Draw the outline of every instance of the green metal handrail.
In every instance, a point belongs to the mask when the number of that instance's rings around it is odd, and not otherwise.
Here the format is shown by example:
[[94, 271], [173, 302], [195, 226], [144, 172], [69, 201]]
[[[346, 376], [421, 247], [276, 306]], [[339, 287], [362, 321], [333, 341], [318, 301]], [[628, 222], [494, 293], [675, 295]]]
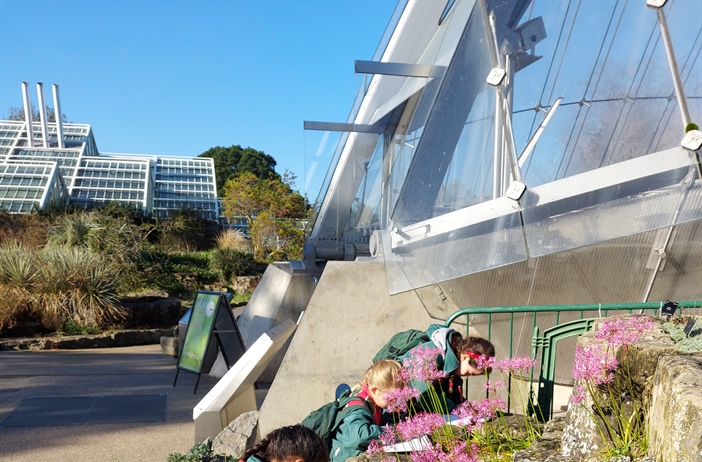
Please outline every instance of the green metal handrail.
[[[560, 325], [560, 312], [579, 312], [582, 321], [585, 312], [598, 312], [599, 316], [606, 317], [613, 311], [624, 311], [630, 313], [637, 311], [641, 314], [645, 311], [660, 311], [666, 302], [647, 302], [643, 303], [606, 303], [551, 305], [478, 307], [464, 308], [455, 312], [444, 322], [444, 326], [448, 327], [461, 317], [465, 315], [465, 333], [469, 333], [471, 315], [482, 314], [487, 315], [487, 339], [492, 341], [492, 314], [509, 314], [509, 351], [507, 357], [512, 357], [513, 351], [514, 314], [533, 313], [532, 322], [532, 359], [537, 359], [537, 347], [542, 347], [541, 364], [537, 364], [540, 371], [540, 383], [551, 379], [551, 387], [545, 386], [545, 390], [539, 390], [539, 405], [535, 405], [533, 401], [533, 391], [531, 387], [533, 383], [533, 368], [530, 376], [530, 401], [529, 406], [540, 411], [540, 417], [547, 420], [552, 416], [553, 396], [553, 379], [555, 372], [555, 342], [569, 336], [580, 335], [585, 330], [579, 329], [572, 329], [566, 333], [554, 328]], [[554, 332], [553, 338], [544, 341], [544, 337], [538, 337], [537, 314], [542, 313], [556, 313], [554, 326], [544, 331]], [[698, 300], [676, 302], [679, 308], [684, 309], [702, 308], [702, 301]], [[510, 377], [507, 387], [508, 394], [507, 411], [511, 408], [510, 395], [512, 386]], [[544, 361], [545, 352], [543, 350], [544, 342], [548, 342], [548, 360]], [[592, 327], [590, 323], [581, 324], [586, 330]]]

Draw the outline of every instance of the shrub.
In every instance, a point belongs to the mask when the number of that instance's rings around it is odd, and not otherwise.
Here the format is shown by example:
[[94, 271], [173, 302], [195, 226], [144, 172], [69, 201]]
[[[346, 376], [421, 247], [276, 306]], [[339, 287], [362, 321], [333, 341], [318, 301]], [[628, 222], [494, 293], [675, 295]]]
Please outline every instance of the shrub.
[[47, 236], [48, 220], [46, 216], [38, 214], [10, 214], [0, 210], [0, 243], [8, 242], [14, 240], [22, 243], [29, 248], [36, 248], [42, 246], [46, 243]]
[[77, 247], [72, 248], [58, 247], [44, 249], [41, 254], [37, 288], [42, 321], [46, 326], [58, 330], [64, 325], [67, 319], [71, 319], [76, 325], [86, 327], [104, 327], [113, 322], [122, 320], [124, 315], [115, 289], [116, 267], [88, 249]]
[[92, 231], [98, 228], [96, 218], [91, 212], [79, 211], [72, 214], [64, 214], [59, 216], [57, 222], [49, 228], [47, 243], [51, 246], [66, 246], [70, 247], [77, 246], [81, 246], [88, 247]]
[[247, 252], [251, 252], [251, 244], [249, 240], [242, 231], [235, 229], [228, 228], [221, 232], [216, 237], [216, 244], [218, 249], [229, 249]]
[[26, 247], [20, 242], [13, 240], [0, 244], [0, 291], [2, 295], [0, 299], [0, 328], [6, 327], [10, 328], [18, 322], [20, 317], [31, 312], [34, 300], [34, 285], [37, 279], [37, 268], [35, 264], [34, 252]]
[[212, 268], [221, 273], [224, 280], [228, 281], [234, 276], [242, 276], [252, 274], [255, 266], [253, 254], [237, 250], [225, 248], [220, 248], [213, 250], [210, 254], [210, 260]]

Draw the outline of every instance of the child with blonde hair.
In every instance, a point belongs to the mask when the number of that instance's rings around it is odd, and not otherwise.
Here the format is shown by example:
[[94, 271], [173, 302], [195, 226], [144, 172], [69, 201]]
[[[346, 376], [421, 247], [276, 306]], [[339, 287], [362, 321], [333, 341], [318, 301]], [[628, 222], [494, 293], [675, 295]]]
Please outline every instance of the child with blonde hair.
[[382, 410], [388, 406], [388, 398], [387, 393], [403, 386], [398, 376], [402, 367], [397, 360], [381, 360], [372, 365], [366, 372], [361, 382], [353, 387], [345, 408], [349, 408], [348, 412], [340, 422], [332, 440], [330, 462], [342, 462], [351, 457], [357, 456], [366, 450], [371, 441], [378, 439], [382, 432], [381, 421]]

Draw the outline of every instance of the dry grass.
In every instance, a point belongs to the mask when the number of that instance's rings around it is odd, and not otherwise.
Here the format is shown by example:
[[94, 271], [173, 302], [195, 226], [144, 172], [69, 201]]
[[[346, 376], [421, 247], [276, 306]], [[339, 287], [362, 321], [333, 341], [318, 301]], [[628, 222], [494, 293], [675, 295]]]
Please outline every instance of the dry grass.
[[217, 248], [222, 249], [228, 249], [246, 252], [251, 252], [251, 245], [250, 241], [240, 230], [232, 229], [227, 229], [217, 234], [216, 240]]

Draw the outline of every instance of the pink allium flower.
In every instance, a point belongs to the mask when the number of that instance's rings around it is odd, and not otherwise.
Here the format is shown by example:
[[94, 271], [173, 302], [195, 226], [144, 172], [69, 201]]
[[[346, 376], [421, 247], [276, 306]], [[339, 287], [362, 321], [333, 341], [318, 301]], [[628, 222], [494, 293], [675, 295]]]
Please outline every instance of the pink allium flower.
[[390, 412], [407, 412], [407, 405], [408, 401], [415, 398], [419, 398], [420, 392], [416, 388], [410, 387], [402, 387], [386, 392], [385, 396], [388, 401], [388, 404], [386, 410]]
[[613, 372], [616, 368], [618, 363], [615, 357], [610, 353], [601, 349], [599, 345], [590, 343], [584, 346], [578, 345], [575, 352], [575, 362], [572, 374], [574, 379], [588, 380], [593, 382], [598, 385], [602, 384], [609, 383], [613, 380], [614, 376]]
[[512, 372], [523, 371], [524, 373], [528, 372], [531, 368], [535, 367], [537, 363], [537, 360], [526, 356], [525, 357], [503, 358], [505, 359], [495, 360], [494, 363], [493, 368], [505, 372]]
[[487, 381], [484, 385], [485, 389], [494, 393], [498, 390], [503, 389], [506, 387], [505, 382], [501, 380], [498, 380], [494, 381]]
[[616, 347], [625, 345], [629, 345], [637, 341], [642, 334], [653, 329], [654, 325], [652, 318], [647, 316], [636, 316], [625, 319], [623, 318], [616, 318], [602, 322], [600, 328], [596, 334], [596, 338], [605, 340], [611, 345]]
[[442, 415], [434, 413], [420, 412], [406, 420], [398, 423], [395, 428], [402, 440], [407, 440], [425, 435], [431, 434], [432, 431], [445, 425], [446, 423]]
[[572, 393], [570, 400], [570, 402], [574, 404], [578, 404], [582, 402], [585, 398], [585, 391], [583, 387], [579, 386], [573, 388]]
[[496, 358], [494, 357], [488, 357], [484, 355], [481, 355], [477, 360], [477, 368], [482, 370], [486, 370], [492, 368], [496, 362]]
[[396, 441], [396, 435], [394, 427], [392, 425], [386, 424], [383, 428], [383, 430], [379, 436], [379, 440], [382, 444], [386, 446], [394, 444]]
[[478, 462], [479, 460], [477, 457], [477, 445], [473, 444], [469, 446], [466, 441], [457, 441], [456, 444], [451, 447], [448, 456], [448, 460], [455, 462]]
[[451, 414], [455, 416], [462, 421], [461, 426], [465, 427], [470, 432], [481, 427], [483, 423], [494, 415], [494, 403], [489, 399], [480, 401], [476, 400], [463, 402], [453, 410]]
[[655, 324], [653, 318], [649, 316], [636, 316], [629, 319], [629, 323], [630, 327], [636, 330], [642, 334], [654, 330]]
[[366, 449], [367, 454], [371, 455], [378, 454], [383, 454], [384, 452], [384, 443], [381, 442], [381, 440], [372, 440], [369, 444], [367, 450]]
[[446, 377], [446, 372], [437, 370], [437, 356], [444, 353], [440, 348], [435, 348], [420, 346], [414, 349], [412, 354], [406, 357], [403, 361], [403, 367], [399, 374], [399, 378], [407, 383], [414, 379], [421, 382], [432, 382], [435, 380]]
[[434, 449], [418, 451], [414, 451], [410, 453], [410, 462], [436, 462], [440, 460], [440, 455], [443, 453], [440, 448], [434, 448]]

